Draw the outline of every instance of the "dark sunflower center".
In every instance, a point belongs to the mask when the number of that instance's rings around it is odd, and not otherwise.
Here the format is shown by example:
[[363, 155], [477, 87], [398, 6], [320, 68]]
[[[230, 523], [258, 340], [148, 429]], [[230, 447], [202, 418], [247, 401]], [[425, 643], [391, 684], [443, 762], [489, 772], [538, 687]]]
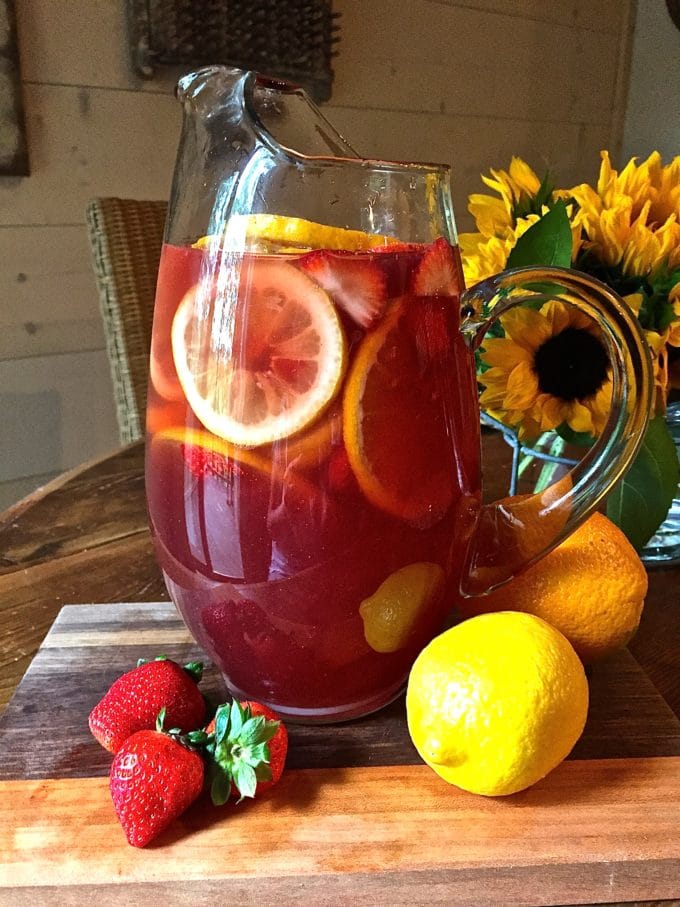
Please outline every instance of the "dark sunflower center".
[[607, 353], [601, 342], [590, 332], [577, 328], [567, 328], [548, 340], [537, 349], [534, 359], [534, 367], [538, 377], [540, 391], [567, 401], [580, 400], [591, 396], [599, 390], [606, 379], [609, 361]]

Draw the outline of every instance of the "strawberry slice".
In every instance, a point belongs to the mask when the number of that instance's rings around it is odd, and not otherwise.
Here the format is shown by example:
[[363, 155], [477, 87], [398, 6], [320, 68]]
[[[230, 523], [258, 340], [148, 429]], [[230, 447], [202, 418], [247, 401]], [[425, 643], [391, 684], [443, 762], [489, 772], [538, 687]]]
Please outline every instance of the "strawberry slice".
[[298, 266], [326, 291], [336, 305], [342, 309], [360, 326], [367, 329], [378, 320], [384, 309], [387, 298], [386, 280], [382, 269], [373, 261], [348, 254], [336, 254], [318, 250], [307, 254], [299, 259]]
[[182, 444], [182, 452], [184, 460], [191, 473], [198, 478], [204, 478], [211, 475], [223, 478], [242, 474], [242, 470], [237, 463], [214, 450], [191, 444]]
[[454, 250], [444, 238], [440, 237], [426, 250], [414, 274], [411, 291], [417, 296], [455, 296], [459, 294], [460, 288], [457, 265]]

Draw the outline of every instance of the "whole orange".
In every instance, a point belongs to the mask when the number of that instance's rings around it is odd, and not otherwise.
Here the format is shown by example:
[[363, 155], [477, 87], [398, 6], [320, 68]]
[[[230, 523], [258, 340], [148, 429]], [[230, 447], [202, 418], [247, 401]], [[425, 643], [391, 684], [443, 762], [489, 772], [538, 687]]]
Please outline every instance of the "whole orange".
[[539, 561], [503, 586], [486, 595], [461, 600], [457, 607], [466, 616], [498, 611], [520, 611], [541, 617], [567, 637], [584, 663], [592, 662], [627, 644], [638, 628], [648, 584], [647, 574], [637, 554], [621, 530], [603, 515], [596, 512], [562, 543]]

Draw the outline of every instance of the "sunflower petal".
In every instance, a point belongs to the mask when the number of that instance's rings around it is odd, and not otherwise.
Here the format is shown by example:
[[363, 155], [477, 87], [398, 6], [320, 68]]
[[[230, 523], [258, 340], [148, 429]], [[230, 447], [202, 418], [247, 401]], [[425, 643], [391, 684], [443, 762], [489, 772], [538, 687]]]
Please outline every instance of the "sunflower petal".
[[540, 428], [542, 432], [555, 429], [569, 417], [569, 404], [559, 398], [546, 394], [540, 396], [541, 410]]
[[527, 409], [532, 405], [538, 392], [538, 377], [529, 364], [521, 361], [512, 371], [508, 377], [505, 396], [503, 404], [506, 409]]
[[577, 401], [573, 401], [570, 405], [570, 414], [566, 421], [570, 428], [577, 433], [585, 433], [594, 434], [595, 432], [591, 410], [581, 402]]
[[493, 338], [485, 341], [481, 357], [486, 364], [510, 370], [520, 362], [532, 363], [533, 357], [530, 351], [508, 338]]
[[542, 313], [533, 309], [516, 307], [501, 316], [501, 323], [508, 337], [533, 352], [551, 337], [550, 325]]

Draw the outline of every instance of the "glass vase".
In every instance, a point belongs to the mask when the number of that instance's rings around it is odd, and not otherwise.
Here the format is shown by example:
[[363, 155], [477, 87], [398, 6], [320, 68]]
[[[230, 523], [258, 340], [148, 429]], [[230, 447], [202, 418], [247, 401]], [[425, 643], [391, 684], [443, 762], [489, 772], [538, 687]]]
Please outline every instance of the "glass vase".
[[[512, 430], [486, 413], [481, 416], [482, 424], [499, 432], [512, 451], [512, 460], [508, 484], [508, 496], [524, 492], [541, 491], [564, 474], [577, 462], [584, 450], [569, 445], [554, 431], [545, 432], [530, 448], [523, 444]], [[666, 518], [655, 534], [640, 552], [640, 557], [647, 567], [670, 566], [680, 563], [680, 483]], [[680, 459], [680, 400], [668, 405], [666, 415], [667, 424]]]
[[[641, 557], [644, 563], [649, 566], [669, 566], [680, 563], [680, 483], [666, 519], [641, 552]], [[666, 415], [666, 422], [680, 458], [680, 400], [668, 405]]]

